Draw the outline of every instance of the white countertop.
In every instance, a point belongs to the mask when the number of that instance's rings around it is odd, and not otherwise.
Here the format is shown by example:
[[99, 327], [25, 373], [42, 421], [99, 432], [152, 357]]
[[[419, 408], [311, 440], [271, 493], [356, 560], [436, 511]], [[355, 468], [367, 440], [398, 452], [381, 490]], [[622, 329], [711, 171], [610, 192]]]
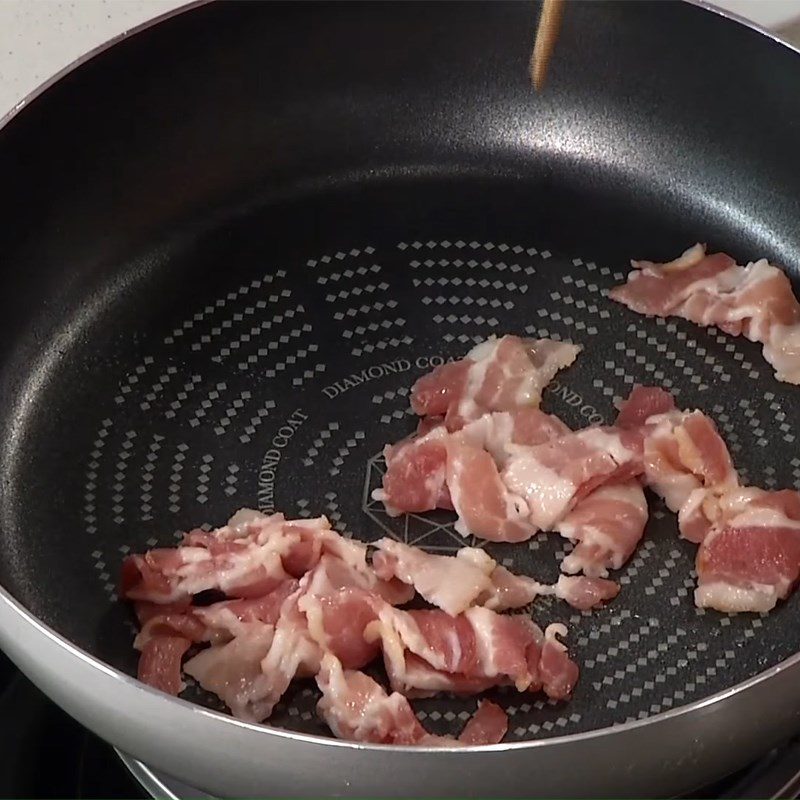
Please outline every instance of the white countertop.
[[[0, 0], [0, 118], [40, 84], [81, 56], [107, 41], [147, 20], [185, 4], [186, 0]], [[800, 19], [800, 0], [717, 0], [717, 4], [772, 29], [778, 29]]]
[[146, 21], [185, 4], [185, 0], [34, 0], [0, 0], [0, 118], [38, 86], [78, 58], [111, 39]]

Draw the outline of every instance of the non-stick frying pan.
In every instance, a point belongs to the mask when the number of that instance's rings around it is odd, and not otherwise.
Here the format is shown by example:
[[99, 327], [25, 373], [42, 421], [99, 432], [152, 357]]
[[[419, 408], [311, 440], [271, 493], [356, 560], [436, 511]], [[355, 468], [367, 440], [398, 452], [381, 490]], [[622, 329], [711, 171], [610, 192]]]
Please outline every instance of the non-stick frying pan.
[[[418, 375], [493, 333], [572, 338], [586, 350], [546, 395], [545, 406], [575, 426], [611, 418], [614, 400], [637, 382], [667, 385], [685, 407], [699, 406], [717, 419], [747, 480], [771, 488], [797, 484], [800, 388], [775, 383], [754, 345], [682, 323], [646, 321], [607, 301], [605, 289], [622, 278], [629, 257], [668, 259], [699, 239], [745, 260], [765, 255], [798, 275], [800, 174], [800, 57], [779, 42], [701, 7], [673, 2], [571, 3], [545, 93], [531, 91], [526, 68], [536, 16], [530, 3], [380, 3], [227, 3], [198, 6], [122, 41], [63, 77], [0, 130], [2, 309], [0, 316], [0, 584], [0, 642], [28, 675], [83, 723], [143, 761], [207, 790], [228, 795], [664, 795], [689, 789], [740, 765], [800, 727], [800, 597], [765, 617], [696, 612], [691, 599], [693, 547], [677, 538], [674, 520], [654, 501], [646, 540], [622, 574], [623, 592], [605, 611], [577, 615], [562, 604], [536, 605], [537, 621], [565, 621], [583, 677], [571, 703], [557, 706], [512, 693], [497, 695], [511, 716], [509, 744], [472, 750], [388, 748], [333, 741], [315, 717], [312, 685], [298, 685], [266, 727], [237, 723], [191, 687], [186, 700], [172, 700], [133, 681], [132, 618], [115, 593], [123, 554], [174, 541], [174, 532], [201, 523], [220, 524], [238, 507], [254, 505], [299, 517], [326, 513], [341, 531], [368, 540], [385, 534], [445, 552], [462, 544], [447, 515], [389, 519], [368, 498], [380, 478], [382, 445], [411, 431], [407, 389]], [[542, 534], [527, 545], [489, 548], [502, 562], [545, 579], [555, 577], [560, 538]], [[416, 705], [426, 726], [441, 733], [459, 726], [472, 701], [436, 698]]]

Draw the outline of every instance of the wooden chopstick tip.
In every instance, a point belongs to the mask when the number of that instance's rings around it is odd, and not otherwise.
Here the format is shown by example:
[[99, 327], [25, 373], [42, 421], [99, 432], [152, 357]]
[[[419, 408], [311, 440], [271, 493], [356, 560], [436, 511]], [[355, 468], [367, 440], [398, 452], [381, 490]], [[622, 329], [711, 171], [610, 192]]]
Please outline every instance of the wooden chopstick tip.
[[555, 46], [560, 31], [566, 0], [543, 0], [536, 33], [534, 45], [529, 64], [530, 78], [536, 91], [541, 91], [547, 75], [548, 68]]

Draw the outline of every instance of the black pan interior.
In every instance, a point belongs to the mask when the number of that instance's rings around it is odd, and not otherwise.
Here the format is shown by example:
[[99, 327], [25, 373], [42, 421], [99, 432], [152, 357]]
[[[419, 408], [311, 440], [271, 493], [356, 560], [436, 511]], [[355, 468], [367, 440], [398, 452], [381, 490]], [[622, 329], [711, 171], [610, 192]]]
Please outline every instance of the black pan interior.
[[[745, 475], [760, 486], [798, 485], [796, 388], [775, 383], [754, 345], [680, 323], [646, 321], [608, 302], [603, 291], [622, 278], [629, 257], [670, 258], [699, 239], [745, 260], [767, 255], [794, 273], [798, 265], [796, 152], [798, 56], [752, 32], [691, 5], [645, 2], [573, 4], [546, 95], [533, 96], [524, 72], [534, 14], [529, 4], [224, 4], [201, 7], [136, 36], [69, 75], [0, 132], [2, 295], [0, 581], [35, 614], [86, 649], [126, 672], [135, 671], [131, 618], [116, 598], [116, 577], [125, 552], [174, 543], [174, 532], [203, 523], [217, 526], [241, 505], [281, 510], [292, 517], [325, 514], [345, 533], [368, 541], [386, 533], [442, 552], [462, 545], [447, 514], [391, 521], [367, 497], [380, 479], [382, 445], [413, 430], [407, 406], [410, 383], [439, 359], [463, 354], [475, 341], [503, 331], [573, 339], [586, 351], [548, 392], [544, 406], [575, 426], [612, 418], [614, 401], [635, 382], [660, 383], [717, 418]], [[693, 547], [677, 539], [674, 520], [654, 501], [646, 541], [622, 575], [623, 594], [605, 611], [577, 615], [561, 604], [536, 604], [537, 622], [566, 621], [583, 678], [572, 702], [563, 706], [505, 693], [513, 740], [578, 732], [659, 713], [731, 686], [788, 657], [800, 647], [800, 604], [795, 597], [767, 618], [696, 612], [691, 601]], [[563, 541], [543, 533], [527, 546], [487, 548], [505, 564], [543, 579], [554, 579]], [[275, 724], [317, 732], [311, 687], [299, 686], [276, 711]], [[417, 705], [431, 730], [450, 730], [474, 704], [442, 698]], [[720, 58], [721, 40], [738, 59]], [[764, 125], [764, 108], [779, 121]]]

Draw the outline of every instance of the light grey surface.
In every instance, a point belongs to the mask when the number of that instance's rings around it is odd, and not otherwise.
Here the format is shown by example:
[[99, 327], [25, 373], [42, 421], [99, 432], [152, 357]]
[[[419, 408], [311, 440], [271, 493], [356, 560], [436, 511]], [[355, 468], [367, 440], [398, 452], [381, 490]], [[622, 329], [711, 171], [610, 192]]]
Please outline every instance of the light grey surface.
[[0, 0], [0, 117], [13, 108], [42, 83], [91, 50], [152, 18], [185, 4], [184, 0], [32, 0]]

